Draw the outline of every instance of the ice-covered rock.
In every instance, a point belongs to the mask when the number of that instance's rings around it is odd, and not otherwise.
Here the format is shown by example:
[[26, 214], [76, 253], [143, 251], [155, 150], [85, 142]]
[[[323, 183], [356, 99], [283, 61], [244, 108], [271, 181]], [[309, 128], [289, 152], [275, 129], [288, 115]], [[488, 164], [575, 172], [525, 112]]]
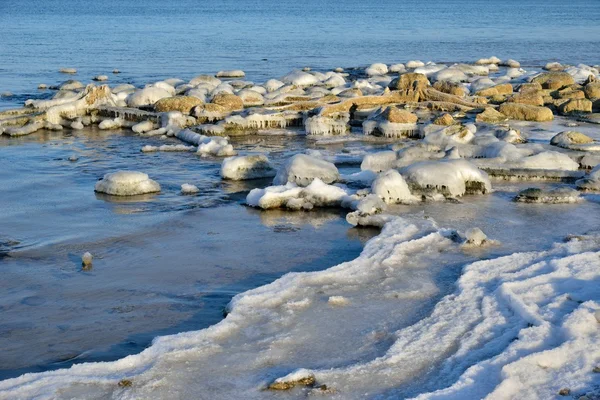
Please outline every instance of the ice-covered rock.
[[91, 253], [89, 252], [85, 252], [82, 257], [82, 266], [84, 269], [88, 269], [91, 268], [93, 260], [93, 257]]
[[304, 121], [304, 127], [307, 134], [310, 135], [326, 136], [343, 135], [347, 134], [350, 129], [349, 123], [350, 117], [348, 113], [339, 113], [331, 116], [317, 115], [307, 117]]
[[190, 184], [185, 183], [181, 185], [181, 194], [186, 195], [190, 195], [198, 193], [200, 190], [197, 186]]
[[276, 176], [276, 172], [266, 155], [250, 155], [246, 156], [233, 157], [224, 159], [220, 171], [221, 177], [225, 179], [234, 180], [243, 180], [265, 178]]
[[426, 64], [419, 60], [410, 60], [405, 64], [407, 69], [413, 69], [425, 66], [425, 65]]
[[98, 181], [95, 186], [95, 191], [98, 192], [118, 196], [129, 196], [160, 192], [161, 189], [159, 184], [155, 181], [149, 178], [147, 174], [141, 172], [122, 170], [112, 173], [105, 174], [102, 180]]
[[392, 168], [396, 165], [396, 161], [399, 157], [395, 151], [379, 151], [381, 152], [370, 153], [364, 156], [363, 160], [361, 164], [361, 170], [368, 170], [376, 172], [380, 172], [385, 171]]
[[241, 70], [224, 70], [226, 71], [221, 71], [217, 72], [216, 77], [219, 78], [241, 78], [245, 77], [245, 72]]
[[483, 194], [491, 192], [491, 184], [487, 174], [469, 162], [464, 160], [445, 160], [441, 161], [425, 161], [416, 163], [404, 168], [400, 171], [408, 183], [412, 193], [432, 194], [439, 193], [447, 197], [457, 197], [466, 194], [470, 194], [479, 193]]
[[373, 63], [375, 64], [371, 64], [367, 69], [366, 67], [365, 73], [369, 76], [375, 76], [384, 75], [388, 73], [388, 68], [386, 64], [380, 63]]
[[202, 156], [206, 156], [225, 157], [234, 156], [237, 154], [233, 147], [226, 138], [219, 137], [215, 137], [205, 141], [198, 146], [197, 153]]
[[152, 106], [159, 100], [164, 98], [171, 97], [173, 94], [163, 88], [154, 86], [153, 86], [142, 89], [138, 89], [127, 97], [126, 101], [127, 107], [147, 107]]
[[600, 165], [594, 168], [587, 176], [581, 179], [576, 181], [577, 188], [586, 191], [600, 191]]
[[416, 198], [411, 193], [407, 183], [399, 172], [391, 168], [390, 170], [380, 173], [376, 179], [373, 182], [371, 187], [372, 193], [380, 197], [384, 202], [389, 204], [406, 203], [412, 203], [416, 201]]
[[201, 99], [196, 97], [190, 96], [176, 96], [172, 97], [168, 97], [162, 98], [155, 102], [154, 109], [158, 112], [165, 112], [176, 111], [180, 112], [184, 114], [190, 114], [193, 108], [204, 103]]
[[246, 201], [248, 205], [264, 209], [285, 208], [292, 210], [310, 210], [316, 207], [339, 207], [348, 195], [346, 191], [339, 187], [327, 184], [316, 177], [308, 186], [302, 187], [290, 182], [284, 185], [271, 186], [264, 189], [253, 189], [248, 195]]
[[600, 151], [600, 144], [596, 143], [593, 139], [586, 135], [582, 133], [574, 131], [566, 131], [558, 134], [551, 138], [550, 143], [552, 145], [568, 149], [582, 151]]
[[309, 73], [301, 71], [294, 71], [281, 78], [282, 82], [294, 85], [303, 87], [304, 86], [309, 86], [317, 84], [319, 81], [315, 76]]
[[380, 108], [368, 117], [362, 124], [364, 135], [371, 135], [389, 137], [419, 137], [420, 133], [417, 125], [418, 117], [409, 111], [400, 109], [394, 106], [388, 106], [390, 107]]
[[549, 170], [578, 171], [579, 164], [573, 160], [566, 154], [552, 151], [545, 151], [537, 154], [525, 157], [511, 164], [518, 168], [528, 169]]
[[551, 189], [529, 188], [522, 191], [515, 197], [515, 201], [529, 203], [549, 203], [553, 204], [562, 203], [574, 203], [582, 200], [578, 191], [570, 188], [555, 188]]
[[280, 168], [275, 177], [273, 183], [276, 185], [284, 185], [289, 182], [295, 183], [300, 186], [308, 186], [313, 180], [317, 178], [328, 184], [336, 181], [340, 178], [338, 170], [334, 164], [321, 159], [302, 154], [297, 154], [286, 161], [286, 163]]

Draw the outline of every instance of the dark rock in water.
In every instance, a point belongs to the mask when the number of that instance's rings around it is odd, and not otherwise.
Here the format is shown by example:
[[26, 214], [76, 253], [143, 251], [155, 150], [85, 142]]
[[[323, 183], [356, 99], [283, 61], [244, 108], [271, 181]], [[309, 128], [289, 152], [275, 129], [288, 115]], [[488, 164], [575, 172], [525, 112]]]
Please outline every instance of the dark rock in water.
[[581, 199], [578, 191], [570, 188], [559, 188], [546, 190], [538, 188], [529, 188], [522, 191], [515, 197], [515, 201], [529, 203], [548, 203], [552, 204], [565, 203], [575, 203]]

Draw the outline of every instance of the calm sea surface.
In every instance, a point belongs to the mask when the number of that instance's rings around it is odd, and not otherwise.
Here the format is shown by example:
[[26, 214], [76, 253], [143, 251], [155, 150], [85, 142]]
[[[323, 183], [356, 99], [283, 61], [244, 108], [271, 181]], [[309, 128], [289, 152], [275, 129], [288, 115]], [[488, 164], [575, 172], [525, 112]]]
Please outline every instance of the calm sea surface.
[[0, 100], [0, 107], [6, 108], [36, 94], [37, 84], [52, 84], [67, 79], [56, 71], [62, 67], [74, 67], [80, 71], [74, 78], [84, 81], [117, 68], [123, 72], [119, 77], [111, 77], [111, 82], [144, 83], [153, 78], [177, 77], [188, 78], [201, 73], [213, 73], [222, 69], [244, 68], [250, 80], [260, 81], [279, 76], [297, 67], [329, 68], [357, 66], [377, 62], [393, 63], [416, 59], [440, 61], [472, 61], [481, 57], [515, 58], [525, 65], [537, 65], [552, 60], [574, 63], [600, 64], [600, 3], [596, 0], [509, 0], [499, 1], [477, 0], [382, 0], [375, 2], [359, 0], [339, 1], [317, 0], [294, 1], [252, 0], [194, 0], [158, 1], [109, 0], [101, 1], [73, 0], [1, 0], [0, 5], [0, 92], [11, 91], [19, 96]]

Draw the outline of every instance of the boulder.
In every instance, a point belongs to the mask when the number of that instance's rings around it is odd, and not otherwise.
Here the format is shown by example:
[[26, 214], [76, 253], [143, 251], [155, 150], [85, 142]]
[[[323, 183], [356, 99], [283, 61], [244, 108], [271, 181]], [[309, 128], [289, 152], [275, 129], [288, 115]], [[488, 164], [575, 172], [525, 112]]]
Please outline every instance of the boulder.
[[211, 103], [221, 106], [230, 111], [241, 110], [245, 107], [242, 99], [238, 96], [232, 94], [226, 93], [219, 93], [213, 97]]
[[526, 104], [512, 103], [504, 103], [499, 107], [499, 112], [511, 119], [520, 120], [542, 122], [552, 121], [554, 118], [552, 111], [546, 107], [535, 106]]
[[441, 92], [462, 97], [467, 96], [467, 90], [460, 84], [448, 81], [438, 81], [433, 84], [433, 88]]
[[338, 170], [334, 164], [324, 160], [303, 154], [297, 154], [289, 159], [280, 169], [277, 173], [273, 181], [274, 185], [284, 185], [289, 182], [295, 183], [299, 186], [308, 186], [316, 177], [325, 183], [329, 184], [339, 180], [339, 174]]
[[424, 74], [414, 73], [406, 73], [399, 76], [400, 77], [395, 79], [387, 86], [392, 90], [413, 91], [417, 91], [430, 85], [427, 78]]
[[95, 191], [98, 192], [118, 196], [129, 196], [160, 192], [161, 189], [159, 184], [151, 179], [150, 179], [148, 175], [142, 172], [122, 170], [104, 175], [103, 179], [97, 182], [95, 186]]
[[202, 100], [196, 97], [190, 96], [175, 96], [173, 97], [169, 97], [163, 98], [157, 101], [154, 105], [155, 111], [160, 112], [178, 111], [184, 114], [190, 114], [193, 108], [204, 103]]
[[243, 156], [226, 158], [223, 162], [221, 167], [220, 174], [224, 179], [235, 180], [244, 180], [274, 177], [276, 172], [266, 155], [250, 155], [248, 156]]
[[433, 122], [433, 124], [447, 126], [455, 124], [456, 122], [453, 117], [450, 114], [446, 113], [436, 118]]
[[493, 108], [489, 107], [484, 109], [484, 111], [476, 115], [476, 122], [485, 123], [490, 123], [494, 124], [503, 122], [507, 120], [507, 116], [496, 110]]
[[548, 73], [543, 73], [533, 78], [531, 82], [535, 83], [539, 83], [542, 87], [544, 89], [556, 90], [574, 84], [575, 82], [574, 78], [569, 74], [565, 72], [546, 72]]
[[564, 115], [584, 113], [592, 113], [592, 103], [590, 100], [583, 98], [584, 99], [578, 98], [580, 99], [570, 99], [562, 103], [558, 106], [558, 110], [560, 114]]

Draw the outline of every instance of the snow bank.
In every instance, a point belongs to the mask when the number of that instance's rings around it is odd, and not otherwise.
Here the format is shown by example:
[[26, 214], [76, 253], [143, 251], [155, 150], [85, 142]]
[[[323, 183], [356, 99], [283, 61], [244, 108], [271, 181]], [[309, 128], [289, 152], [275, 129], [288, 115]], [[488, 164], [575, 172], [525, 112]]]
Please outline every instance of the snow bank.
[[331, 183], [339, 180], [339, 173], [334, 164], [320, 159], [303, 154], [297, 154], [289, 159], [279, 170], [276, 175], [273, 182], [276, 185], [284, 185], [289, 182], [302, 186], [308, 186], [316, 177], [326, 183]]
[[225, 179], [236, 180], [243, 180], [265, 178], [276, 176], [276, 172], [266, 155], [251, 155], [247, 156], [232, 157], [224, 159], [220, 171], [221, 177]]
[[118, 196], [128, 196], [159, 192], [161, 189], [158, 183], [150, 179], [148, 175], [142, 172], [122, 170], [104, 175], [103, 179], [97, 182], [95, 186], [95, 191], [98, 192]]

